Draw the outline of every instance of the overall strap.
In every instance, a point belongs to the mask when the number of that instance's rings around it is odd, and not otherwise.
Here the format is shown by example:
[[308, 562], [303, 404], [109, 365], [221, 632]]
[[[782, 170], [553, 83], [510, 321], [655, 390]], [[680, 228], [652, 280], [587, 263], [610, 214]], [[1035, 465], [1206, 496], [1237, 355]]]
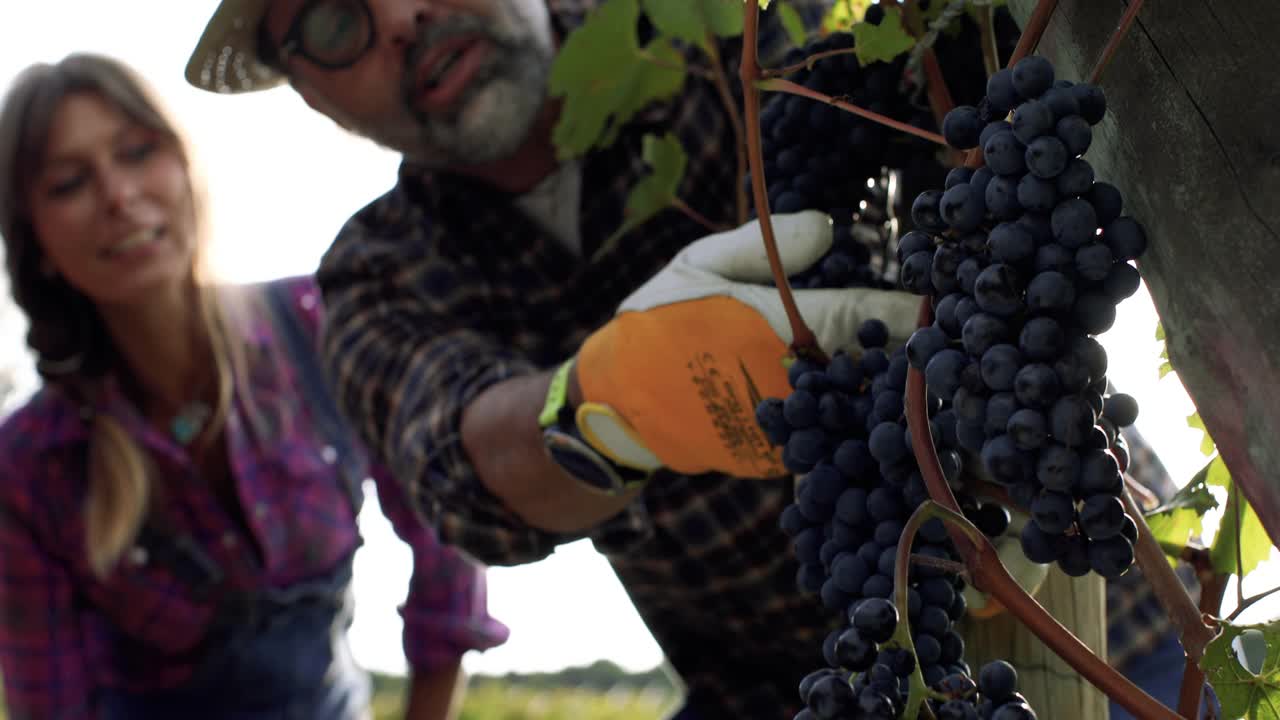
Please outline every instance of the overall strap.
[[367, 473], [366, 455], [354, 444], [353, 432], [338, 408], [325, 370], [322, 365], [313, 335], [298, 311], [296, 300], [285, 283], [267, 283], [266, 288], [267, 304], [278, 339], [296, 372], [305, 405], [319, 435], [337, 451], [341, 480], [354, 516], [358, 514], [364, 502], [363, 481]]

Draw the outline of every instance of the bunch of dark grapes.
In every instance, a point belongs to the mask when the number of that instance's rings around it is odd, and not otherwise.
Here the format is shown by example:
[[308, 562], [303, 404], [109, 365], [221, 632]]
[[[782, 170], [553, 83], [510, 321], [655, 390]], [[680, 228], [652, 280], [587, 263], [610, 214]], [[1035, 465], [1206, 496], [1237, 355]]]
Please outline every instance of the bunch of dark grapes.
[[[769, 204], [773, 212], [788, 213], [817, 208], [833, 217], [834, 243], [829, 253], [810, 269], [789, 280], [796, 288], [895, 287], [896, 277], [883, 260], [895, 235], [891, 222], [903, 193], [889, 188], [905, 188], [912, 198], [920, 188], [936, 186], [946, 175], [936, 144], [903, 134], [854, 114], [803, 97], [778, 94], [765, 105], [760, 118]], [[926, 130], [937, 130], [920, 79], [904, 77], [908, 59], [905, 54], [890, 62], [859, 63], [855, 54], [826, 57], [789, 78], [796, 83]], [[981, 98], [984, 75], [978, 27], [967, 14], [954, 22], [953, 33], [941, 33], [934, 47], [954, 97], [976, 102]], [[783, 61], [789, 66], [817, 53], [854, 48], [852, 33], [835, 33], [791, 51]], [[1019, 33], [1006, 7], [996, 10], [996, 35], [1002, 56], [1009, 56]], [[863, 20], [878, 25], [883, 19], [883, 7], [872, 5]]]
[[[868, 178], [878, 177], [882, 167], [899, 167], [908, 156], [922, 152], [933, 154], [937, 147], [924, 140], [896, 132], [877, 123], [830, 105], [799, 96], [779, 94], [763, 107], [760, 120], [769, 202], [773, 212], [788, 213], [808, 209], [854, 208], [866, 194]], [[810, 89], [836, 97], [879, 114], [928, 129], [936, 127], [928, 108], [916, 108], [900, 87], [907, 58], [903, 55], [891, 62], [872, 62], [863, 67], [853, 53], [824, 58], [790, 76], [791, 80]], [[834, 33], [787, 54], [784, 63], [796, 63], [813, 54], [854, 48], [854, 37], [850, 32]]]
[[[890, 642], [901, 619], [894, 605], [894, 567], [904, 526], [912, 510], [930, 497], [914, 458], [903, 403], [908, 364], [907, 349], [885, 350], [889, 330], [882, 321], [872, 319], [857, 332], [863, 354], [835, 353], [826, 366], [798, 358], [788, 371], [793, 391], [786, 399], [768, 398], [757, 407], [757, 420], [772, 442], [783, 447], [784, 464], [801, 477], [794, 502], [783, 511], [780, 525], [794, 540], [800, 589], [819, 595], [823, 605], [841, 617], [840, 625], [827, 636], [822, 652], [828, 665], [807, 676], [800, 689], [804, 718], [897, 718], [907, 702], [909, 678], [918, 665], [925, 683], [936, 688], [971, 686], [962, 639], [954, 624], [966, 614], [963, 580], [937, 565], [913, 563], [908, 576], [908, 619], [915, 654]], [[935, 396], [930, 399], [931, 431], [948, 481], [979, 526], [992, 536], [1001, 535], [1009, 525], [1008, 512], [997, 504], [978, 505], [964, 490], [956, 438], [945, 429], [955, 427], [955, 419]], [[951, 562], [957, 560], [943, 523], [933, 519], [922, 526], [910, 553]]]
[[901, 286], [932, 299], [936, 322], [912, 335], [907, 347], [913, 364], [924, 371], [929, 391], [947, 400], [955, 419], [956, 442], [981, 457], [986, 470], [1032, 518], [1020, 536], [1024, 552], [1034, 563], [1056, 563], [1067, 575], [1080, 576], [1092, 570], [1109, 579], [1125, 573], [1133, 562], [1136, 527], [1121, 501], [1123, 482], [1118, 429], [1134, 421], [1137, 406], [1129, 396], [1107, 396], [1107, 354], [1093, 336], [1109, 329], [1116, 319], [1116, 304], [1138, 290], [1140, 277], [1132, 263], [1148, 246], [1142, 225], [1124, 214], [1119, 190], [1099, 180], [1083, 156], [1107, 107], [1102, 90], [1095, 85], [1055, 79], [1050, 61], [1034, 55], [992, 75], [980, 105], [957, 107], [946, 116], [942, 134], [958, 150], [980, 147], [986, 165], [976, 170], [957, 168], [950, 172], [942, 189], [922, 192], [910, 211], [917, 229], [903, 236], [898, 247]]

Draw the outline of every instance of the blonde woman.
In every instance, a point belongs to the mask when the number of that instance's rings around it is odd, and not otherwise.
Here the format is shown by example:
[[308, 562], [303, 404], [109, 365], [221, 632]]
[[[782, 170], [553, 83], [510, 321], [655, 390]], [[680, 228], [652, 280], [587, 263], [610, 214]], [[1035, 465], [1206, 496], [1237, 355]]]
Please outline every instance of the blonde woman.
[[360, 542], [356, 521], [362, 478], [375, 478], [383, 510], [415, 553], [415, 571], [404, 607], [404, 647], [413, 672], [408, 717], [443, 718], [455, 715], [463, 653], [504, 643], [508, 629], [487, 614], [483, 569], [446, 547], [408, 510], [407, 498], [375, 463], [336, 412], [314, 353], [322, 317], [318, 293], [308, 277], [247, 286], [218, 288], [202, 279], [203, 228], [199, 180], [178, 130], [147, 87], [130, 69], [108, 58], [83, 54], [29, 68], [14, 82], [0, 111], [0, 225], [14, 298], [30, 319], [29, 341], [45, 386], [0, 425], [0, 663], [10, 718], [179, 718], [348, 720], [368, 713], [369, 680], [350, 658], [346, 642], [352, 557]]

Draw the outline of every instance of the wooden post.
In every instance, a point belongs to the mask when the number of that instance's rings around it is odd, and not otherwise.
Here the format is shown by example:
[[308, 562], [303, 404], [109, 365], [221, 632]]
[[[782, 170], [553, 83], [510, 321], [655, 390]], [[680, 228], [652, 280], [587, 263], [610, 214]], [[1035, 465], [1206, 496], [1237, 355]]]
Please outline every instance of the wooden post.
[[[985, 662], [1002, 659], [1014, 665], [1018, 673], [1020, 690], [1041, 718], [1068, 718], [1072, 720], [1105, 720], [1108, 716], [1108, 699], [1040, 641], [1007, 611], [988, 619], [967, 618], [962, 629], [966, 647], [966, 659], [975, 674]], [[1035, 596], [1048, 611], [1099, 656], [1106, 657], [1105, 580], [1093, 573], [1081, 578], [1071, 578], [1053, 566]]]

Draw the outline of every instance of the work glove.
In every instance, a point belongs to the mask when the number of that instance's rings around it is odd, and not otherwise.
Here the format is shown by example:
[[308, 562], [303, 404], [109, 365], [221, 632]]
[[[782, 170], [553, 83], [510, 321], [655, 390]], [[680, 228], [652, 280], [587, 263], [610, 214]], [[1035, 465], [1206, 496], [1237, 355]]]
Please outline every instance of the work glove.
[[[589, 337], [580, 349], [573, 369], [582, 396], [576, 417], [579, 430], [594, 447], [618, 464], [647, 471], [663, 467], [685, 474], [717, 472], [739, 477], [773, 478], [786, 475], [780, 448], [771, 446], [755, 420], [755, 408], [764, 397], [786, 397], [790, 392], [784, 360], [794, 338], [773, 280], [757, 220], [734, 229], [702, 238], [685, 248], [662, 270], [622, 302], [613, 319]], [[856, 332], [865, 320], [877, 318], [888, 324], [891, 345], [905, 342], [914, 328], [920, 299], [905, 292], [868, 289], [795, 290], [799, 311], [825, 352], [857, 351]], [[831, 219], [822, 212], [810, 211], [772, 217], [782, 263], [788, 276], [807, 270], [829, 250], [833, 240]]]

